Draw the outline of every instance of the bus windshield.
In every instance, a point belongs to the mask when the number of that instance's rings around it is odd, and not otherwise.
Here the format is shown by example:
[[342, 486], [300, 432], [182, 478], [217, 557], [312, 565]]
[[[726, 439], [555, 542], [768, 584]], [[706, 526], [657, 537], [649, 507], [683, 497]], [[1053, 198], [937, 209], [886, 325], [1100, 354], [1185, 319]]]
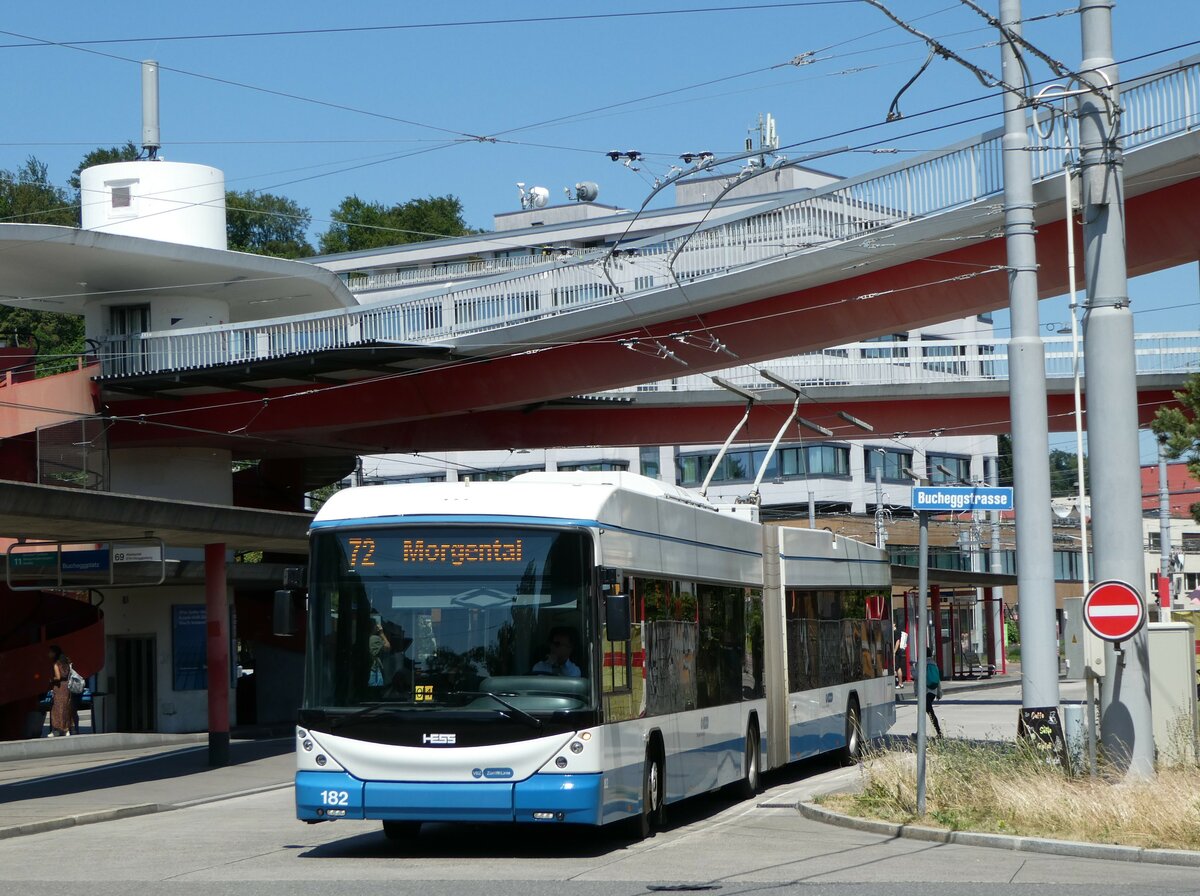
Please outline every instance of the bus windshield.
[[583, 531], [489, 526], [399, 527], [348, 527], [316, 532], [313, 540], [304, 708], [333, 710], [392, 705], [432, 711], [449, 708], [526, 713], [582, 709], [594, 703], [590, 671], [592, 565], [589, 539]]

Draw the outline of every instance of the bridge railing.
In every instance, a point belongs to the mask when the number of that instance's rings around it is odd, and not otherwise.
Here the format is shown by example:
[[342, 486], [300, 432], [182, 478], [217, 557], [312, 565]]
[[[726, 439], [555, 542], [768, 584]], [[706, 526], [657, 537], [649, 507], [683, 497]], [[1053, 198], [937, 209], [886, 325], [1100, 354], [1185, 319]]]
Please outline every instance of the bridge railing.
[[[526, 272], [473, 280], [460, 286], [425, 290], [403, 298], [354, 308], [240, 324], [136, 335], [104, 351], [104, 375], [180, 370], [284, 356], [375, 341], [436, 342], [629, 299], [682, 282], [712, 278], [881, 231], [887, 227], [940, 213], [997, 195], [1002, 191], [1001, 130], [994, 130], [935, 152], [805, 193], [800, 198], [784, 197], [778, 207], [729, 219], [717, 219], [695, 232], [690, 228], [630, 244], [631, 253], [603, 264], [605, 250], [534, 265]], [[1200, 124], [1196, 100], [1200, 87], [1200, 56], [1176, 68], [1137, 79], [1124, 87], [1121, 98], [1127, 150], [1189, 130]], [[1060, 174], [1068, 145], [1060, 134], [1045, 140], [1031, 124], [1029, 131], [1035, 177], [1044, 178]]]
[[[721, 390], [711, 379], [715, 375], [751, 391], [778, 389], [757, 372], [764, 368], [802, 387], [961, 383], [1006, 380], [1009, 374], [1007, 341], [923, 340], [907, 342], [860, 342], [756, 365], [740, 365], [709, 374], [696, 374], [603, 392], [599, 396], [649, 392], [700, 392]], [[1186, 374], [1200, 372], [1200, 332], [1138, 334], [1136, 340], [1137, 374]], [[1045, 339], [1047, 379], [1073, 377], [1073, 354], [1069, 337], [1052, 336]], [[1082, 349], [1079, 356], [1081, 374], [1085, 374]]]

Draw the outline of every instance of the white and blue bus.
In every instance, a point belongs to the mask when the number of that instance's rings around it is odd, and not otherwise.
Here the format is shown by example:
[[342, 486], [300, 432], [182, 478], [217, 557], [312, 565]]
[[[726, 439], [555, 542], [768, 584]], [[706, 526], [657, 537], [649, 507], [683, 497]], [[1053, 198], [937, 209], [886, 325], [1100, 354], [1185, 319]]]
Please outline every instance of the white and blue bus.
[[390, 838], [410, 837], [426, 822], [627, 823], [633, 835], [646, 836], [662, 822], [665, 805], [727, 785], [755, 793], [762, 770], [831, 750], [855, 758], [864, 740], [882, 735], [894, 722], [890, 621], [866, 618], [870, 595], [890, 595], [890, 567], [884, 552], [826, 531], [759, 525], [747, 505], [717, 505], [682, 489], [628, 473], [528, 473], [507, 482], [471, 482], [368, 487], [337, 492], [312, 523], [304, 700], [297, 731], [296, 813], [304, 822], [377, 818]]

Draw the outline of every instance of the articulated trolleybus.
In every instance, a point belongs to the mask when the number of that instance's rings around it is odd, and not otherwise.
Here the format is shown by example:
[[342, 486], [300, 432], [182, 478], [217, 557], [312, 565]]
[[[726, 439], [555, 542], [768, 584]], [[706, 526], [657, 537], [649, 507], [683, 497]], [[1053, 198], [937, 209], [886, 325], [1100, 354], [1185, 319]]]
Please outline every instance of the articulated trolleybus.
[[891, 594], [885, 553], [826, 531], [760, 525], [752, 505], [716, 505], [690, 492], [629, 473], [528, 473], [507, 482], [420, 484], [348, 489], [331, 497], [312, 524], [304, 701], [297, 733], [296, 804], [300, 820], [379, 819], [392, 839], [413, 836], [422, 822], [502, 822], [604, 824], [625, 820], [633, 836], [647, 836], [661, 823], [666, 805], [728, 784], [754, 794], [762, 770], [830, 750], [856, 756], [864, 739], [881, 735], [894, 723], [890, 621], [867, 618], [864, 608], [871, 594]]

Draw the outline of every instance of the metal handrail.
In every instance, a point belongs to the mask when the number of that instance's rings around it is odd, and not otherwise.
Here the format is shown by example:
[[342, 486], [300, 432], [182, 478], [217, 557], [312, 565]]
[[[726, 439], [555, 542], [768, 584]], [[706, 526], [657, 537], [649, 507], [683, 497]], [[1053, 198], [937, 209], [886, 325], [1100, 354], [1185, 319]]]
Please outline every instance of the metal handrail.
[[[565, 314], [583, 308], [625, 301], [677, 285], [720, 277], [879, 232], [888, 228], [975, 203], [1002, 192], [1001, 129], [996, 129], [931, 153], [822, 188], [781, 195], [776, 206], [715, 219], [696, 232], [689, 228], [630, 244], [637, 252], [604, 265], [605, 249], [533, 264], [523, 273], [477, 278], [466, 284], [415, 291], [404, 297], [354, 308], [238, 324], [144, 333], [109, 340], [104, 349], [104, 375], [185, 370], [382, 341], [431, 343]], [[1193, 57], [1176, 67], [1134, 80], [1122, 92], [1124, 140], [1128, 150], [1192, 130], [1200, 121], [1194, 98], [1200, 94], [1200, 57]], [[1029, 134], [1034, 175], [1038, 180], [1061, 176], [1067, 140], [1046, 141], [1031, 123]]]
[[[644, 392], [697, 392], [718, 391], [722, 388], [712, 381], [714, 376], [743, 388], [756, 391], [775, 388], [757, 372], [764, 367], [787, 380], [807, 388], [846, 385], [890, 385], [1003, 381], [1008, 379], [1008, 341], [999, 340], [926, 340], [903, 342], [857, 342], [818, 352], [785, 358], [758, 365], [742, 365], [708, 374], [696, 374], [590, 394], [597, 397]], [[1135, 336], [1136, 371], [1139, 375], [1160, 374], [1181, 376], [1200, 372], [1200, 332], [1141, 333]], [[1047, 378], [1071, 378], [1074, 371], [1070, 337], [1053, 336], [1045, 339]], [[1084, 372], [1082, 354], [1079, 368]]]

